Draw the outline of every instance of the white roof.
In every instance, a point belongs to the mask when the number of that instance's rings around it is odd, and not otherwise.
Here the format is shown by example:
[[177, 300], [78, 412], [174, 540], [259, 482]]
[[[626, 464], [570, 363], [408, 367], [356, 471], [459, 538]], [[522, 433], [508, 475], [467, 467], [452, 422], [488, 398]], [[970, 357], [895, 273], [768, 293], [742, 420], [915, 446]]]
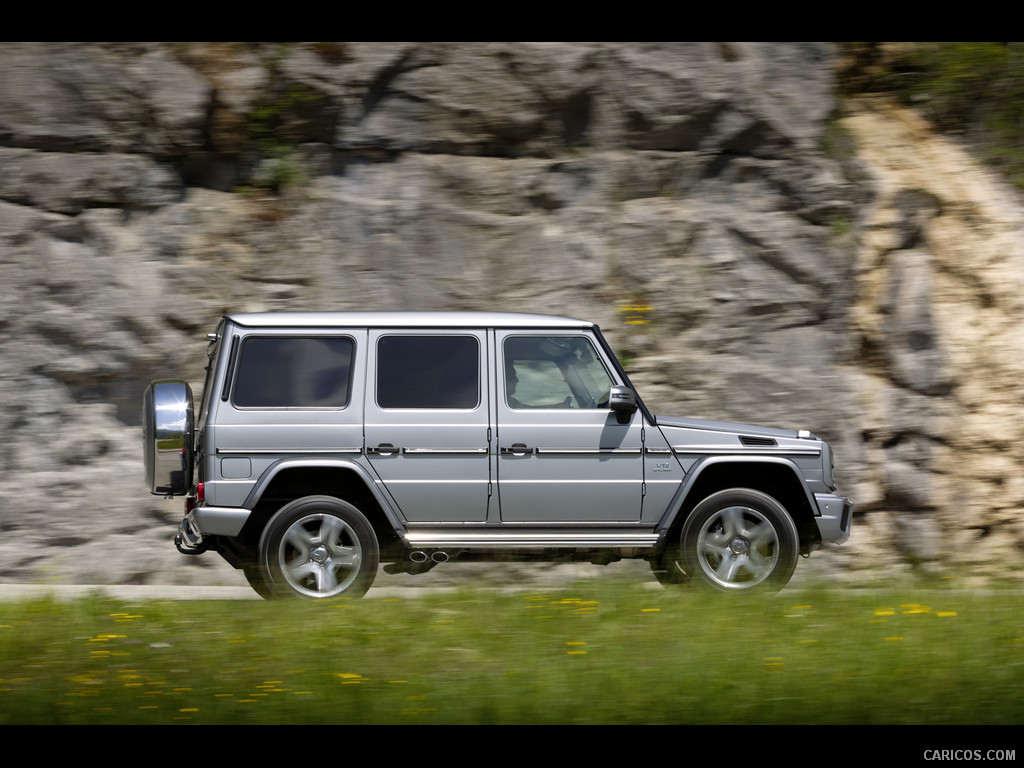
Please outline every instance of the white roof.
[[237, 314], [228, 316], [229, 320], [242, 327], [286, 327], [290, 328], [359, 327], [396, 327], [411, 328], [434, 327], [484, 328], [489, 327], [518, 328], [545, 328], [578, 329], [595, 327], [593, 322], [571, 318], [538, 314], [499, 312], [445, 311], [354, 311], [350, 312], [294, 312]]

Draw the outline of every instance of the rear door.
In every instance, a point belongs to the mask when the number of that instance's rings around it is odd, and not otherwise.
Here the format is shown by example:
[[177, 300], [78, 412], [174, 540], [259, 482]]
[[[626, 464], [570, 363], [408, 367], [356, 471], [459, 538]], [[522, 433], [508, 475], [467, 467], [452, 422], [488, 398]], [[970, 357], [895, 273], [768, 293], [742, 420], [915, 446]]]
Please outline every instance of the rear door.
[[487, 333], [483, 330], [380, 329], [370, 331], [365, 406], [365, 450], [370, 463], [408, 522], [484, 522], [487, 516], [490, 491], [491, 462], [489, 452], [491, 387], [487, 373]]

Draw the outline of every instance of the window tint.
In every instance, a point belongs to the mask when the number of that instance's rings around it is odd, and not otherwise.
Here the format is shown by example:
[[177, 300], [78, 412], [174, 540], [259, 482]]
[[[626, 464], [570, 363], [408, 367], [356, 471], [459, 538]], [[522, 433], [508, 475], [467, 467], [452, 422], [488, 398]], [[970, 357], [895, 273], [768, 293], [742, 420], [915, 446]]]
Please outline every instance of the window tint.
[[250, 337], [243, 343], [234, 392], [234, 405], [241, 407], [266, 408], [302, 407], [337, 408], [348, 406], [353, 342], [352, 338], [294, 337]]
[[523, 337], [509, 337], [504, 344], [506, 403], [512, 408], [608, 408], [609, 393], [613, 382], [589, 340], [582, 337], [527, 336]]
[[418, 408], [471, 409], [479, 404], [480, 378], [479, 344], [474, 336], [384, 336], [378, 340], [377, 365], [377, 404], [383, 408]]

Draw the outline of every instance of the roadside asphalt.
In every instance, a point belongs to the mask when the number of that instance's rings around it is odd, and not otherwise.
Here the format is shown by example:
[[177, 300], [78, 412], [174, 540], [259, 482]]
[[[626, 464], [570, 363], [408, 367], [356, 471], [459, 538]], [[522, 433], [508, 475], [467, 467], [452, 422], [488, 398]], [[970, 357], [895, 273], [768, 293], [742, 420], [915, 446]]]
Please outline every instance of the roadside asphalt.
[[[48, 597], [57, 600], [70, 600], [90, 596], [98, 596], [109, 599], [126, 600], [262, 600], [250, 587], [244, 586], [116, 585], [58, 585], [36, 584], [0, 584], [0, 601], [16, 601], [38, 599]], [[400, 597], [405, 599], [425, 594], [429, 591], [437, 592], [439, 588], [380, 588], [374, 587], [367, 593], [366, 598], [379, 598]]]

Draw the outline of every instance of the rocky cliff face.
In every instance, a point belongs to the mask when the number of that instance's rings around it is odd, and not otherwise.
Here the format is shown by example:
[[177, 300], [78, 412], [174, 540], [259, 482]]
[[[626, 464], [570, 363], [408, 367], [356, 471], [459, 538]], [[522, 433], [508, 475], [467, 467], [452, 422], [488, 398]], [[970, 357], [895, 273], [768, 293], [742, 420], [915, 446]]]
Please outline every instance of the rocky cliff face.
[[855, 537], [839, 551], [812, 556], [813, 571], [855, 581], [899, 574], [1010, 576], [1003, 565], [1024, 537], [1018, 517], [1023, 489], [1017, 476], [1024, 440], [1017, 420], [1021, 359], [1019, 203], [957, 150], [897, 109], [860, 105], [838, 122], [854, 151], [840, 160], [822, 150], [834, 111], [831, 47], [824, 44], [393, 44], [262, 45], [6, 44], [0, 47], [0, 435], [0, 579], [69, 582], [240, 580], [215, 558], [181, 558], [170, 545], [181, 504], [149, 496], [143, 487], [139, 432], [140, 392], [152, 377], [189, 375], [200, 388], [206, 333], [228, 312], [299, 309], [493, 309], [567, 314], [597, 320], [627, 363], [645, 399], [657, 412], [809, 428], [834, 443], [843, 490], [858, 502]]
[[1024, 325], [1022, 220], [1019, 197], [977, 166], [964, 150], [936, 136], [914, 115], [885, 104], [864, 103], [842, 121], [856, 141], [871, 200], [860, 208], [856, 276], [857, 293], [850, 330], [860, 340], [857, 373], [863, 411], [858, 420], [865, 449], [861, 505], [878, 513], [866, 516], [861, 545], [875, 552], [891, 544], [895, 561], [933, 573], [995, 579], [1018, 578], [1012, 565], [1022, 542], [1022, 485], [1019, 475], [1024, 439], [1019, 415], [1024, 377]]

